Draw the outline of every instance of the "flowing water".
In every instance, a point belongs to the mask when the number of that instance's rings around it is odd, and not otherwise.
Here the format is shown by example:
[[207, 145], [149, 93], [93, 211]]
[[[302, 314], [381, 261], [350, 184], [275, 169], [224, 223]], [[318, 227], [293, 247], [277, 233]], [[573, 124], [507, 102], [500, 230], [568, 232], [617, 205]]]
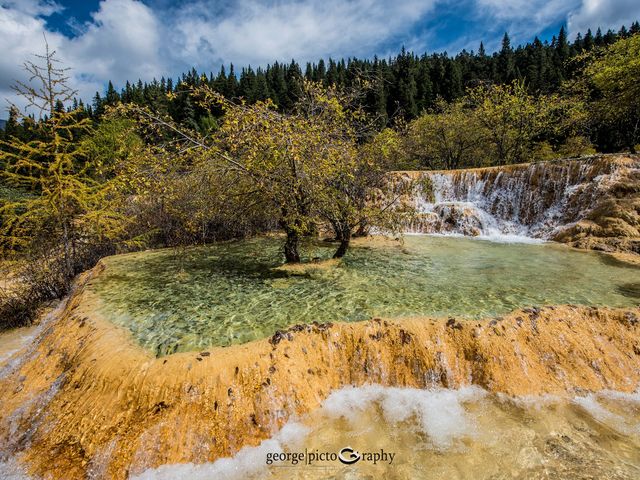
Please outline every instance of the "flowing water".
[[[464, 238], [424, 236], [406, 236], [404, 244], [352, 248], [340, 265], [296, 275], [273, 269], [280, 263], [281, 238], [261, 238], [191, 249], [178, 256], [171, 250], [145, 252], [107, 258], [105, 271], [95, 279], [90, 287], [100, 298], [99, 312], [108, 319], [129, 329], [140, 344], [159, 355], [217, 345], [241, 343], [271, 335], [277, 330], [298, 323], [337, 321], [358, 321], [374, 317], [453, 316], [471, 319], [499, 315], [520, 307], [554, 304], [580, 304], [618, 307], [639, 305], [640, 269], [616, 262], [607, 256], [591, 252], [580, 252], [555, 244], [498, 243]], [[334, 248], [321, 243], [312, 243], [305, 246], [306, 258], [330, 256]]]
[[16, 353], [18, 352], [32, 341], [33, 341], [38, 329], [36, 326], [28, 326], [5, 331], [0, 333], [0, 368]]
[[625, 175], [640, 171], [640, 163], [636, 160], [625, 164], [612, 162], [599, 156], [586, 159], [516, 165], [511, 167], [461, 170], [441, 172], [420, 172], [398, 174], [399, 183], [418, 180], [409, 201], [419, 214], [408, 223], [407, 230], [419, 233], [450, 233], [491, 238], [528, 237], [550, 239], [562, 229], [586, 217], [612, 191]]
[[[185, 464], [167, 465], [144, 472], [133, 480], [206, 479], [368, 479], [381, 478], [397, 480], [458, 479], [490, 480], [507, 479], [640, 479], [640, 395], [607, 391], [569, 399], [554, 397], [509, 397], [489, 393], [479, 388], [421, 390], [371, 385], [357, 388], [346, 387], [331, 394], [320, 409], [296, 422], [290, 422], [270, 439], [255, 447], [245, 447], [233, 457], [202, 465]], [[344, 465], [336, 455], [346, 446], [357, 452], [360, 458], [353, 465]], [[342, 456], [350, 460], [349, 451]]]

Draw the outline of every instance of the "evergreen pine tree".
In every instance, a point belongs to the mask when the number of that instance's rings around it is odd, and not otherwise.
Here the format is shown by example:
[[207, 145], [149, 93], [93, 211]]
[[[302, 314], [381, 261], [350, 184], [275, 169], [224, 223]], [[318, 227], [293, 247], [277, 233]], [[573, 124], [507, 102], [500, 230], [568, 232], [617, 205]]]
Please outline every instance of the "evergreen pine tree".
[[567, 61], [569, 57], [570, 49], [567, 39], [567, 37], [564, 26], [562, 26], [559, 32], [557, 41], [556, 50], [560, 59], [563, 64]]
[[237, 86], [238, 86], [233, 64], [230, 64], [229, 75], [228, 73], [227, 79], [226, 92], [227, 98], [234, 98], [237, 94]]
[[[91, 132], [90, 119], [78, 119], [79, 110], [66, 111], [63, 103], [73, 100], [77, 93], [69, 87], [66, 69], [59, 67], [54, 52], [46, 44], [46, 54], [37, 57], [43, 61], [43, 66], [29, 61], [24, 65], [31, 78], [29, 85], [19, 82], [15, 88], [16, 92], [25, 99], [45, 117], [39, 122], [39, 137], [23, 140], [15, 137], [3, 142], [4, 150], [0, 152], [0, 158], [9, 166], [3, 172], [5, 179], [15, 185], [30, 188], [35, 195], [4, 203], [1, 209], [2, 247], [5, 253], [26, 252], [34, 254], [44, 249], [49, 252], [48, 258], [60, 259], [61, 267], [59, 272], [63, 277], [62, 288], [66, 289], [79, 267], [77, 257], [81, 242], [86, 243], [88, 238], [89, 216], [96, 193], [94, 182], [88, 177], [79, 136]], [[33, 123], [33, 118], [25, 117], [25, 123]], [[102, 104], [97, 93], [97, 105]]]
[[224, 65], [222, 65], [218, 74], [214, 82], [214, 89], [223, 95], [227, 98], [230, 96], [227, 94], [227, 87], [228, 83], [227, 81], [227, 77]]
[[596, 46], [600, 47], [604, 45], [604, 40], [601, 29], [599, 28], [598, 28], [595, 35], [594, 42], [595, 46]]
[[392, 98], [397, 104], [404, 116], [408, 118], [413, 118], [418, 114], [418, 109], [416, 101], [417, 93], [417, 86], [415, 76], [415, 70], [413, 67], [413, 56], [407, 52], [403, 46], [400, 56], [397, 57], [395, 65], [395, 80], [396, 88], [393, 93]]
[[120, 99], [119, 95], [115, 89], [111, 81], [109, 81], [106, 93], [104, 100], [104, 103], [111, 106], [116, 104]]
[[433, 86], [431, 80], [429, 64], [426, 54], [421, 60], [419, 64], [417, 78], [417, 106], [419, 111], [421, 112], [431, 107], [434, 101], [433, 94]]
[[298, 64], [293, 59], [286, 70], [285, 77], [286, 87], [284, 97], [283, 106], [287, 111], [291, 110], [296, 102], [301, 98], [303, 90], [303, 79], [301, 70]]
[[238, 93], [240, 97], [244, 98], [251, 103], [255, 102], [255, 97], [254, 99], [253, 94], [255, 87], [255, 80], [256, 74], [250, 66], [242, 69], [239, 81], [238, 88]]
[[260, 68], [257, 69], [254, 86], [252, 94], [252, 98], [256, 101], [264, 101], [271, 97], [266, 77], [264, 71]]
[[104, 111], [104, 103], [99, 93], [100, 92], [96, 92], [93, 99], [93, 112], [95, 116], [96, 117], [100, 117], [103, 115]]
[[445, 75], [446, 83], [443, 91], [444, 95], [443, 95], [446, 100], [451, 101], [462, 96], [463, 92], [462, 76], [460, 68], [457, 62], [452, 59], [447, 59], [445, 66]]
[[584, 37], [583, 42], [583, 48], [588, 51], [592, 49], [595, 45], [595, 41], [592, 33], [590, 29], [588, 29]]
[[510, 39], [507, 33], [505, 32], [502, 42], [502, 46], [498, 58], [498, 73], [502, 82], [507, 83], [512, 81], [516, 76], [515, 70], [514, 55], [513, 49], [511, 47]]
[[319, 82], [324, 84], [326, 81], [326, 70], [325, 63], [323, 59], [320, 59], [317, 65], [314, 78], [313, 80], [316, 82]]
[[19, 121], [20, 114], [18, 109], [15, 105], [11, 105], [9, 109], [9, 115], [4, 131], [4, 136], [7, 140], [13, 137], [22, 138], [22, 127]]

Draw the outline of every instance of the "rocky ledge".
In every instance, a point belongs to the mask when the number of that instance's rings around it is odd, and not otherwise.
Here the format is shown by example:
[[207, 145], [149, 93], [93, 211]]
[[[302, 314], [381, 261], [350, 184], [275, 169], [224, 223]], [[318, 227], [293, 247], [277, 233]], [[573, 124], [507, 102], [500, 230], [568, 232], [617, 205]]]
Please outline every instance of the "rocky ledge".
[[66, 479], [107, 478], [121, 479], [165, 463], [206, 462], [232, 454], [245, 445], [255, 445], [278, 430], [293, 415], [303, 414], [317, 407], [333, 390], [345, 385], [377, 384], [425, 388], [441, 386], [455, 388], [471, 384], [510, 395], [573, 394], [608, 389], [632, 392], [640, 385], [640, 309], [616, 309], [564, 306], [522, 309], [502, 317], [470, 322], [455, 318], [373, 319], [365, 322], [297, 325], [263, 340], [225, 348], [211, 348], [157, 358], [134, 343], [128, 331], [117, 327], [93, 313], [92, 300], [83, 286], [99, 271], [99, 267], [83, 275], [74, 294], [46, 323], [36, 342], [27, 352], [9, 362], [0, 373], [0, 457], [19, 459], [32, 473]]

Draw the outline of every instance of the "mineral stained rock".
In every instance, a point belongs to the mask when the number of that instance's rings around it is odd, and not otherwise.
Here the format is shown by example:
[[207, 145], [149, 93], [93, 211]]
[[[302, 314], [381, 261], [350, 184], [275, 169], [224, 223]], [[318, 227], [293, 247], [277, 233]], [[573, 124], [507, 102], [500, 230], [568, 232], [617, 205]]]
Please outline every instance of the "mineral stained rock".
[[275, 333], [271, 338], [226, 348], [209, 348], [157, 358], [131, 341], [130, 333], [95, 315], [92, 307], [94, 300], [84, 286], [100, 270], [100, 266], [82, 276], [73, 295], [44, 325], [42, 332], [25, 354], [10, 361], [0, 372], [0, 454], [5, 457], [18, 455], [34, 474], [49, 474], [54, 478], [77, 479], [95, 476], [120, 479], [166, 463], [214, 461], [271, 436], [293, 415], [303, 414], [317, 407], [333, 390], [346, 385], [376, 384], [422, 388], [478, 385], [487, 390], [512, 395], [536, 395], [548, 393], [564, 395], [609, 389], [632, 392], [640, 385], [640, 309], [616, 309], [564, 306], [522, 309], [502, 317], [472, 322], [455, 318], [373, 319], [365, 322], [298, 325]]

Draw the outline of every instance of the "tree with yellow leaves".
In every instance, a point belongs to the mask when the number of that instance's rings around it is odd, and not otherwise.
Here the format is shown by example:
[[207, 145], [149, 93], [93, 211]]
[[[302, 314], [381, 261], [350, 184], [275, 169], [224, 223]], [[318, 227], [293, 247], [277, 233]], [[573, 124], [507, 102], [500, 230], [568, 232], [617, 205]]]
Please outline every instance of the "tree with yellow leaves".
[[[224, 116], [218, 129], [206, 136], [175, 124], [168, 119], [146, 109], [122, 106], [123, 114], [136, 116], [138, 123], [160, 137], [162, 129], [170, 136], [172, 153], [165, 148], [156, 153], [159, 165], [167, 162], [161, 158], [173, 158], [172, 165], [183, 165], [185, 156], [194, 160], [186, 172], [182, 173], [177, 183], [169, 182], [169, 186], [180, 187], [168, 196], [158, 195], [154, 198], [167, 198], [163, 213], [171, 210], [178, 217], [190, 217], [190, 221], [179, 222], [189, 232], [199, 225], [204, 229], [209, 221], [222, 222], [233, 229], [230, 220], [234, 213], [237, 226], [250, 217], [265, 225], [271, 221], [284, 231], [286, 238], [283, 250], [286, 263], [300, 262], [299, 246], [302, 238], [327, 227], [332, 228], [340, 244], [334, 256], [341, 257], [346, 253], [353, 231], [391, 217], [392, 210], [374, 201], [385, 196], [378, 194], [383, 185], [387, 165], [380, 162], [381, 158], [362, 148], [360, 140], [367, 123], [362, 110], [349, 106], [348, 96], [333, 87], [326, 88], [312, 82], [303, 82], [300, 95], [290, 113], [282, 113], [270, 99], [249, 105], [242, 101], [234, 103], [204, 84], [192, 92], [195, 103], [202, 108], [223, 110]], [[192, 198], [203, 189], [211, 193], [200, 199]], [[198, 176], [205, 176], [207, 181], [198, 181]]]
[[318, 216], [318, 206], [328, 201], [331, 193], [327, 179], [333, 178], [349, 156], [354, 154], [353, 138], [345, 124], [345, 113], [336, 98], [308, 83], [305, 92], [314, 99], [299, 107], [294, 114], [284, 114], [278, 111], [270, 100], [249, 105], [243, 104], [237, 105], [227, 101], [213, 91], [204, 92], [221, 102], [225, 110], [224, 120], [218, 133], [219, 147], [225, 154], [231, 168], [247, 186], [252, 195], [261, 199], [261, 205], [273, 212], [286, 236], [284, 255], [287, 262], [300, 262], [299, 245], [301, 238], [315, 229]]
[[334, 257], [342, 257], [347, 251], [351, 237], [355, 229], [380, 220], [386, 211], [389, 217], [392, 211], [389, 207], [375, 202], [375, 191], [383, 187], [386, 168], [377, 157], [366, 155], [359, 145], [362, 127], [367, 124], [362, 109], [350, 107], [349, 95], [333, 87], [326, 88], [316, 83], [305, 81], [302, 87], [302, 93], [290, 114], [280, 113], [270, 100], [249, 105], [232, 103], [206, 87], [200, 89], [198, 94], [209, 100], [213, 99], [223, 106], [225, 115], [217, 137], [216, 157], [223, 160], [238, 177], [238, 185], [243, 183], [259, 205], [271, 212], [286, 235], [284, 253], [286, 262], [300, 262], [299, 244], [302, 237], [327, 224], [334, 230], [336, 240], [340, 242]]
[[474, 109], [474, 114], [480, 126], [485, 132], [491, 163], [501, 165], [518, 163], [530, 160], [530, 156], [537, 136], [549, 127], [551, 117], [549, 113], [550, 104], [530, 94], [523, 81], [515, 81], [510, 84], [502, 85], [482, 85], [468, 90], [466, 98]]
[[[29, 194], [20, 198], [4, 202], [0, 207], [2, 241], [0, 245], [4, 256], [17, 255], [45, 255], [45, 265], [58, 265], [60, 289], [64, 290], [77, 272], [86, 267], [81, 257], [99, 250], [96, 244], [112, 238], [120, 232], [122, 218], [109, 208], [110, 184], [95, 179], [91, 174], [102, 167], [87, 157], [87, 143], [80, 140], [93, 132], [90, 120], [82, 116], [80, 110], [66, 110], [64, 104], [75, 96], [76, 92], [70, 87], [66, 69], [59, 66], [55, 51], [50, 51], [47, 43], [45, 54], [36, 56], [42, 63], [26, 62], [24, 67], [31, 77], [28, 83], [17, 82], [15, 92], [27, 101], [27, 107], [34, 109], [41, 115], [37, 126], [37, 138], [27, 141], [14, 137], [3, 140], [0, 155], [4, 168], [2, 174], [6, 182], [26, 190]], [[91, 248], [86, 246], [91, 241]]]
[[628, 38], [622, 39], [607, 47], [597, 49], [584, 55], [582, 73], [572, 86], [588, 103], [594, 122], [599, 125], [600, 135], [609, 137], [606, 143], [613, 149], [627, 148], [631, 153], [636, 153], [637, 145], [640, 141], [640, 61], [640, 34], [636, 33]]
[[465, 100], [457, 100], [448, 104], [443, 98], [438, 98], [434, 109], [422, 115], [410, 123], [407, 129], [406, 142], [406, 153], [421, 166], [431, 169], [454, 169], [472, 166], [484, 166], [487, 148], [486, 141], [486, 136], [478, 117]]

